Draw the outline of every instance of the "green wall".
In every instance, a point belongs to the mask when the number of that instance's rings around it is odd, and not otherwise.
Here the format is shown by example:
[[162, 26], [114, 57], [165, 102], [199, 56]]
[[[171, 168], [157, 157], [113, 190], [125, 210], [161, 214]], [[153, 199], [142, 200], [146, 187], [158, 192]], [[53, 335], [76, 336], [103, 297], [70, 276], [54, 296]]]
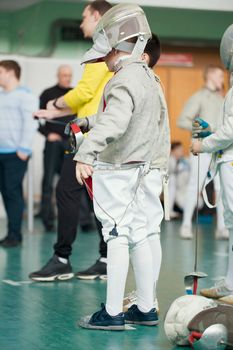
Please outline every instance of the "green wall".
[[[59, 43], [60, 49], [52, 53], [50, 49], [52, 37], [55, 40], [55, 32], [51, 33], [52, 22], [61, 19], [80, 19], [85, 3], [69, 3], [68, 1], [60, 2], [46, 0], [42, 2], [14, 12], [1, 12], [0, 17], [0, 53], [9, 53], [38, 56], [61, 55], [67, 53], [72, 56], [76, 56], [79, 50], [84, 51], [91, 44], [82, 42], [65, 43], [63, 42]], [[144, 7], [146, 13], [153, 32], [158, 33], [164, 42], [168, 42], [183, 41], [190, 44], [196, 42], [207, 45], [218, 46], [222, 34], [228, 25], [233, 22], [233, 12], [202, 11], [198, 10], [183, 10], [167, 8]]]
[[196, 40], [204, 42], [215, 43], [219, 42], [223, 33], [228, 26], [233, 23], [233, 12], [206, 11], [196, 10], [185, 10], [166, 8], [159, 8], [145, 7], [144, 9], [150, 24], [153, 31], [157, 32], [164, 39], [168, 39], [185, 40], [189, 41]]

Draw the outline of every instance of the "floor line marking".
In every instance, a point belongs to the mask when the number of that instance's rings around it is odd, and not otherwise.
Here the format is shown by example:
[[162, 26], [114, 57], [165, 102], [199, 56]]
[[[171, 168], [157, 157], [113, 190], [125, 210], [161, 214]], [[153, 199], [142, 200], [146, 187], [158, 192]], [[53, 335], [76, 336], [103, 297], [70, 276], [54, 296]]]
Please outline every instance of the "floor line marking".
[[2, 282], [8, 284], [12, 286], [21, 286], [26, 284], [30, 284], [34, 282], [30, 281], [19, 281], [9, 280], [5, 279], [7, 280], [2, 280]]

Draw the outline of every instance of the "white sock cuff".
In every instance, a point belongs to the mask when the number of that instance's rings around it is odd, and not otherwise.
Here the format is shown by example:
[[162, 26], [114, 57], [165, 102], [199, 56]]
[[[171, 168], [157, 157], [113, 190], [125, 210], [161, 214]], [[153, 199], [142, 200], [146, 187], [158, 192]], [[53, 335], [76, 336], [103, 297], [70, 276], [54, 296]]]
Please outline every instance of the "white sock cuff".
[[68, 263], [68, 259], [64, 258], [58, 256], [58, 259], [61, 263], [66, 264]]

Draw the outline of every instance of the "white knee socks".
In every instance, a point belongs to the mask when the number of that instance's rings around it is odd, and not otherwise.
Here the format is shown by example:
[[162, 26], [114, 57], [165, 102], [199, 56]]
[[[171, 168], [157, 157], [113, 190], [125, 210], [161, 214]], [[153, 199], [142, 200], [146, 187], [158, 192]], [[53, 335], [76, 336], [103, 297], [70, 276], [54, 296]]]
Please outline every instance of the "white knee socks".
[[159, 276], [161, 266], [162, 256], [162, 252], [160, 240], [160, 235], [157, 233], [149, 236], [148, 238], [151, 250], [153, 262], [153, 267], [154, 273], [153, 271], [154, 279], [154, 297], [156, 297], [156, 286]]
[[[161, 260], [161, 249], [159, 235], [151, 235], [150, 239], [145, 239], [133, 245], [130, 251], [131, 259], [137, 287], [137, 304], [139, 309], [143, 312], [148, 312], [153, 308], [154, 294], [154, 287], [159, 275]], [[108, 247], [107, 268], [108, 279], [107, 282], [107, 291], [106, 310], [110, 315], [114, 316], [122, 312], [125, 286], [129, 264], [129, 252], [128, 239], [125, 237], [118, 237], [107, 242]]]
[[119, 314], [123, 309], [123, 302], [125, 287], [129, 264], [129, 253], [128, 238], [124, 237], [118, 237], [111, 240], [107, 243], [107, 290], [106, 309], [108, 313], [112, 316]]
[[148, 239], [147, 238], [134, 245], [134, 246], [131, 250], [131, 259], [136, 282], [137, 290], [137, 304], [140, 311], [145, 312], [149, 312], [153, 307], [153, 301], [154, 297], [153, 293], [154, 289], [154, 277], [153, 260], [151, 250]]

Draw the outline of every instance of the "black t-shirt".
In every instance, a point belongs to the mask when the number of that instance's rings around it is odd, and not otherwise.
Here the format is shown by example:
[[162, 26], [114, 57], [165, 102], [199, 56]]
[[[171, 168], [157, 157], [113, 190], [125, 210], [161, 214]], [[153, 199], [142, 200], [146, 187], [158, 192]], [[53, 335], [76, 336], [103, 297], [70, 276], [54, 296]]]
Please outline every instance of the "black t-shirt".
[[[64, 133], [65, 124], [74, 119], [76, 115], [68, 115], [70, 116], [66, 116], [58, 118], [53, 119], [53, 121], [57, 121], [56, 120], [59, 122], [66, 123], [63, 125], [59, 124], [47, 122], [43, 125], [41, 124], [38, 129], [40, 133], [47, 137], [49, 133], [55, 133], [59, 134], [65, 141], [68, 138]], [[48, 101], [53, 100], [62, 96], [72, 89], [73, 88], [64, 88], [58, 85], [56, 85], [43, 91], [41, 95], [40, 96], [40, 108], [42, 109], [46, 109], [46, 104], [47, 106]]]

